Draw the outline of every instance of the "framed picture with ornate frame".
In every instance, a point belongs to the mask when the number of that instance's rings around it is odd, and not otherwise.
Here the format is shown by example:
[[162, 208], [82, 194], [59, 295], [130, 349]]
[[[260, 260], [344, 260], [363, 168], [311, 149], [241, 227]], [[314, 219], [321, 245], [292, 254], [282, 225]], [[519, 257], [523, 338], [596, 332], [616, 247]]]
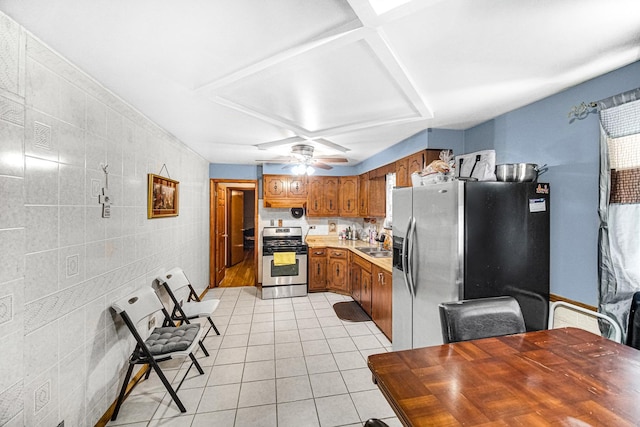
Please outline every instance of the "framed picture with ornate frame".
[[178, 216], [179, 212], [179, 182], [159, 175], [152, 174], [148, 174], [148, 218], [157, 218]]

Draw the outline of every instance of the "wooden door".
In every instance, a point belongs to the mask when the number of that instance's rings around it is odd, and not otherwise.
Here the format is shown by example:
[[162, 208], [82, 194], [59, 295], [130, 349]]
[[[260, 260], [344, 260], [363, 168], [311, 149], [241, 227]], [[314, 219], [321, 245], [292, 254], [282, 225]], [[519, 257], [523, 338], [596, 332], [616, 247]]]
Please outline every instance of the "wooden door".
[[228, 268], [229, 267], [243, 261], [244, 257], [244, 191], [232, 190], [230, 192], [229, 215], [229, 251], [230, 253], [228, 258], [229, 262]]
[[296, 199], [300, 198], [304, 199], [307, 195], [307, 177], [305, 176], [298, 177], [294, 176], [290, 176], [289, 179], [287, 197]]
[[386, 215], [386, 180], [384, 176], [369, 180], [369, 211], [368, 216], [378, 218], [384, 218]]
[[392, 338], [392, 279], [390, 273], [374, 265], [372, 268], [372, 280], [373, 284], [372, 295], [372, 306], [371, 317], [383, 333], [391, 340]]
[[339, 215], [342, 217], [356, 217], [358, 214], [357, 189], [358, 185], [358, 177], [354, 176], [345, 176], [340, 178], [339, 207]]
[[263, 181], [264, 199], [282, 199], [287, 197], [288, 176], [284, 175], [263, 175]]
[[411, 186], [411, 179], [408, 173], [408, 165], [409, 161], [408, 157], [395, 161], [396, 169], [396, 187], [406, 187]]
[[325, 176], [324, 179], [323, 193], [324, 195], [324, 203], [323, 216], [338, 216], [339, 210], [338, 194], [339, 182], [339, 177]]
[[314, 248], [310, 249], [308, 282], [309, 291], [325, 291], [327, 286], [327, 267], [326, 248]]
[[347, 260], [345, 259], [333, 258], [329, 258], [328, 266], [329, 286], [331, 290], [342, 292], [347, 292], [348, 288], [348, 281]]
[[361, 217], [367, 217], [369, 213], [369, 180], [368, 173], [364, 173], [359, 176], [358, 195], [358, 215]]
[[314, 177], [310, 177], [308, 183], [308, 191], [306, 212], [307, 216], [323, 216], [323, 190], [324, 182], [323, 177], [319, 176]]
[[351, 284], [351, 294], [353, 299], [359, 303], [361, 302], [361, 281], [362, 267], [355, 263], [350, 263], [351, 272], [349, 280]]
[[215, 284], [217, 285], [224, 279], [226, 270], [226, 243], [227, 239], [226, 220], [226, 189], [224, 185], [216, 184], [216, 191], [215, 191], [217, 203], [216, 202], [215, 222], [216, 226], [215, 249], [215, 257], [216, 279]]
[[409, 178], [413, 172], [418, 172], [422, 171], [425, 166], [426, 159], [425, 156], [425, 150], [421, 151], [408, 156], [408, 165], [407, 174]]
[[370, 316], [372, 312], [371, 307], [371, 296], [372, 292], [371, 285], [371, 273], [363, 269], [362, 269], [360, 277], [360, 303], [365, 312]]

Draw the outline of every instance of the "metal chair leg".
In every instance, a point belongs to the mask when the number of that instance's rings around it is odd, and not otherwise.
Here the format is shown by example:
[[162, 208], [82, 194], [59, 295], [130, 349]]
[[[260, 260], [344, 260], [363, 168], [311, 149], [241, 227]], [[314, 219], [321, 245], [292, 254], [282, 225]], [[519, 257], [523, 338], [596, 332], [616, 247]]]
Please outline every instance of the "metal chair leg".
[[209, 354], [202, 341], [203, 340], [199, 341], [199, 345], [205, 355], [205, 357], [209, 357]]
[[129, 366], [120, 392], [110, 421], [115, 421], [119, 412], [120, 407], [124, 399], [125, 394], [127, 386], [129, 382], [133, 370], [134, 364], [129, 364]]
[[151, 360], [150, 364], [154, 369], [160, 378], [165, 387], [178, 407], [182, 413], [186, 412], [186, 409], [178, 397], [176, 393], [168, 380], [155, 360]]

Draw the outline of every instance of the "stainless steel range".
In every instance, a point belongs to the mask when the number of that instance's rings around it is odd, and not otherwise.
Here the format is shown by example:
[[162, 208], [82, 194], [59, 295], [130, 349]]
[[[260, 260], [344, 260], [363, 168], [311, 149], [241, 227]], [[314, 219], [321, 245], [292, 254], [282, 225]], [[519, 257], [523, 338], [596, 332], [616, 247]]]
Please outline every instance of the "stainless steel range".
[[307, 284], [308, 246], [303, 242], [302, 227], [265, 227], [263, 231], [262, 246], [263, 261], [261, 295], [262, 299], [267, 299], [300, 296], [307, 296]]

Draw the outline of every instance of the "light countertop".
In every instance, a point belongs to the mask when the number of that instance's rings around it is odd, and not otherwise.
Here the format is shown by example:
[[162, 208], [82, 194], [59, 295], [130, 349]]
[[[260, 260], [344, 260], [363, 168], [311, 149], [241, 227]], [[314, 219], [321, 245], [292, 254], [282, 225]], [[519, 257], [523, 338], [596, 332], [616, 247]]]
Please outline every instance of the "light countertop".
[[348, 249], [353, 253], [382, 268], [389, 272], [392, 272], [392, 258], [375, 258], [367, 255], [357, 250], [356, 247], [377, 247], [377, 244], [370, 244], [366, 241], [358, 240], [340, 240], [337, 236], [321, 235], [311, 235], [306, 237], [306, 242], [310, 249], [315, 248], [333, 248]]

